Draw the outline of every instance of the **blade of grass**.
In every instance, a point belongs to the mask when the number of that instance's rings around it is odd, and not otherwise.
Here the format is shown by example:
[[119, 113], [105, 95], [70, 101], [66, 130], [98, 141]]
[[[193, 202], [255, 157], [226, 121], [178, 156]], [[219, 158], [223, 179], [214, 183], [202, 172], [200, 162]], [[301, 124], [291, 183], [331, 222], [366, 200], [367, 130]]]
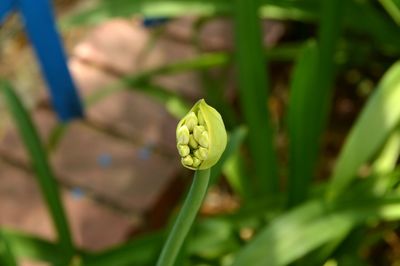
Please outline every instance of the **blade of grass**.
[[[61, 25], [64, 28], [84, 24], [94, 24], [103, 21], [112, 17], [130, 16], [135, 13], [151, 17], [175, 17], [185, 15], [197, 15], [208, 16], [225, 14], [232, 12], [232, 6], [229, 1], [219, 0], [152, 0], [154, 1], [140, 0], [133, 1], [127, 0], [103, 0], [95, 7], [72, 16], [63, 21]], [[267, 4], [263, 9], [263, 13], [270, 18], [284, 20], [284, 19], [297, 20], [308, 20], [312, 19], [315, 13], [309, 5], [304, 5], [299, 1], [289, 1], [291, 0], [281, 1], [267, 0], [262, 2]]]
[[304, 47], [296, 64], [293, 75], [290, 88], [290, 95], [288, 107], [288, 124], [289, 146], [289, 167], [288, 190], [288, 205], [292, 207], [300, 203], [306, 199], [309, 186], [314, 172], [314, 168], [318, 150], [318, 145], [316, 144], [315, 137], [317, 130], [314, 118], [316, 106], [320, 100], [318, 93], [319, 87], [315, 86], [315, 75], [318, 65], [318, 49], [315, 42], [308, 42]]
[[366, 163], [383, 144], [386, 139], [399, 122], [400, 116], [400, 105], [398, 104], [400, 100], [400, 62], [396, 62], [386, 73], [378, 85], [377, 89], [368, 101], [356, 123], [352, 129], [348, 137], [340, 154], [333, 172], [329, 188], [327, 192], [327, 197], [331, 200], [339, 196], [346, 188], [356, 176], [358, 171], [362, 164]]
[[396, 23], [396, 24], [400, 26], [400, 7], [396, 5], [396, 3], [392, 0], [379, 0], [379, 1], [381, 4]]
[[20, 135], [27, 150], [40, 187], [49, 210], [58, 236], [58, 240], [63, 248], [65, 253], [72, 256], [74, 249], [69, 228], [62, 203], [56, 180], [49, 164], [46, 152], [43, 147], [37, 132], [27, 112], [18, 97], [14, 92], [10, 84], [6, 81], [0, 80], [0, 88], [5, 98], [7, 104], [13, 116], [15, 122], [19, 130]]
[[232, 266], [246, 265], [273, 266], [287, 265], [293, 262], [324, 244], [330, 242], [349, 230], [356, 225], [364, 223], [368, 219], [383, 219], [389, 221], [398, 219], [400, 216], [400, 197], [397, 195], [379, 199], [364, 199], [360, 196], [360, 200], [356, 202], [346, 202], [332, 210], [326, 206], [319, 200], [308, 202], [293, 210], [277, 219], [269, 226], [264, 229], [242, 250], [238, 254]]
[[12, 249], [9, 242], [8, 238], [0, 231], [0, 265], [9, 266], [17, 266], [17, 261], [15, 257]]
[[233, 154], [237, 152], [241, 145], [247, 133], [247, 129], [243, 126], [240, 126], [232, 131], [228, 136], [228, 140], [227, 145], [224, 152], [219, 160], [216, 165], [213, 166], [211, 170], [210, 177], [210, 187], [218, 182], [218, 178], [221, 174], [223, 170], [223, 168], [226, 162]]
[[[314, 86], [316, 86], [314, 99], [319, 99], [319, 101], [314, 103], [314, 108], [315, 120], [316, 126], [314, 132], [311, 133], [315, 140], [314, 146], [319, 146], [320, 137], [325, 126], [330, 107], [330, 103], [332, 96], [332, 88], [336, 70], [336, 66], [334, 62], [334, 56], [337, 46], [338, 39], [341, 31], [341, 21], [343, 10], [343, 0], [326, 0], [322, 2], [322, 12], [318, 34], [318, 39], [319, 59], [317, 72], [315, 74], [315, 81]], [[310, 117], [309, 119], [313, 119], [314, 117]]]
[[59, 123], [53, 127], [48, 138], [47, 143], [47, 151], [49, 154], [55, 151], [60, 141], [65, 134], [68, 128], [68, 126], [67, 124]]
[[388, 140], [377, 159], [374, 161], [373, 165], [373, 169], [375, 173], [384, 174], [384, 173], [388, 173], [394, 170], [398, 159], [399, 158], [400, 148], [400, 127], [397, 127], [391, 135]]
[[67, 254], [65, 254], [63, 248], [59, 245], [40, 239], [36, 237], [12, 230], [6, 229], [1, 229], [1, 233], [7, 237], [10, 244], [16, 257], [19, 258], [31, 259], [31, 260], [48, 262], [52, 264], [58, 264], [67, 260]]
[[267, 109], [267, 98], [268, 84], [266, 72], [267, 65], [263, 55], [262, 39], [260, 25], [258, 1], [252, 0], [234, 0], [234, 25], [236, 52], [236, 63], [241, 107], [244, 117], [249, 129], [248, 136], [248, 140], [254, 165], [256, 181], [256, 185], [260, 193], [264, 195], [267, 193], [277, 193], [279, 190], [279, 182], [277, 170], [277, 162], [274, 147], [274, 136], [272, 128], [270, 124], [269, 113]]
[[346, 9], [344, 15], [344, 23], [346, 27], [350, 29], [355, 33], [369, 35], [375, 45], [380, 45], [392, 52], [394, 52], [398, 55], [400, 44], [400, 32], [398, 26], [378, 10], [368, 1], [346, 1]]
[[[190, 14], [194, 14], [204, 16], [211, 16], [217, 14], [231, 14], [233, 10], [231, 3], [226, 0], [167, 0], [148, 1], [144, 0], [140, 1], [118, 0], [104, 0], [94, 8], [87, 10], [67, 18], [62, 23], [63, 28], [76, 25], [98, 23], [104, 20], [112, 17], [131, 16], [135, 14], [141, 14], [146, 16], [167, 17], [177, 17]], [[372, 6], [366, 1], [346, 1], [346, 9], [344, 15], [346, 29], [347, 28], [355, 33], [361, 33], [369, 35], [378, 45], [389, 46], [399, 52], [400, 42], [400, 34], [398, 27]], [[321, 1], [261, 0], [262, 4], [260, 12], [263, 18], [312, 22], [316, 23], [320, 17], [321, 11]]]

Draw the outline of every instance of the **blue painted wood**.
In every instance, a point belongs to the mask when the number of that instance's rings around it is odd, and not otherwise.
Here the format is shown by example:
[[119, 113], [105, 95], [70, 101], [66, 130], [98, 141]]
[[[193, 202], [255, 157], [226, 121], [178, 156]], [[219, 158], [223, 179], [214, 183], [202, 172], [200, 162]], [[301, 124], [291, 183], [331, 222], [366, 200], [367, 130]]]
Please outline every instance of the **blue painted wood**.
[[50, 0], [0, 0], [0, 11], [3, 11], [4, 17], [13, 7], [21, 13], [25, 28], [33, 46], [49, 88], [52, 99], [53, 106], [57, 113], [60, 120], [66, 122], [75, 118], [79, 118], [83, 116], [83, 109], [78, 92], [67, 67], [66, 58], [60, 37], [56, 27], [51, 5]]
[[170, 18], [162, 17], [156, 17], [148, 18], [150, 17], [145, 17], [142, 22], [144, 27], [148, 27], [149, 28], [163, 25], [170, 20], [168, 19]]

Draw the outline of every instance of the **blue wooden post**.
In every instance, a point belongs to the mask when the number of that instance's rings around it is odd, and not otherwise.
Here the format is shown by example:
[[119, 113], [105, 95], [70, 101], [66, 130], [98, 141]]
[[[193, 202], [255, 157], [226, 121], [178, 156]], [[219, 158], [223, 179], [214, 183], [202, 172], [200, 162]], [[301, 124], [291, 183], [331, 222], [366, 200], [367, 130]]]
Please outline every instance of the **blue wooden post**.
[[21, 13], [28, 36], [31, 41], [40, 64], [43, 73], [49, 88], [53, 106], [57, 113], [60, 120], [66, 122], [74, 118], [78, 118], [83, 116], [83, 108], [77, 91], [67, 66], [66, 58], [61, 40], [57, 30], [53, 15], [51, 4], [49, 0], [1, 0], [0, 5], [0, 22], [5, 19], [7, 11], [11, 11], [11, 9], [15, 9]]

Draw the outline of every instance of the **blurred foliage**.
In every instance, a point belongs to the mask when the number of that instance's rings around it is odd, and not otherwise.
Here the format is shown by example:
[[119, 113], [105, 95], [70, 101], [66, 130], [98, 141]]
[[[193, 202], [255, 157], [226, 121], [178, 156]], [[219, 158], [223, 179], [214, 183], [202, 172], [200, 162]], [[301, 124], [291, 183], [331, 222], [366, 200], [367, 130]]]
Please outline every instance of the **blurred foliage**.
[[[170, 113], [178, 118], [187, 112], [189, 104], [183, 96], [156, 85], [154, 80], [157, 76], [192, 71], [203, 72], [211, 68], [234, 66], [237, 72], [238, 103], [228, 102], [222, 94], [214, 94], [209, 90], [205, 90], [206, 95], [218, 106], [226, 106], [222, 111], [236, 116], [227, 123], [230, 131], [228, 146], [221, 160], [212, 170], [212, 184], [218, 184], [223, 175], [233, 194], [241, 200], [240, 207], [232, 213], [201, 217], [195, 224], [176, 265], [267, 265], [371, 265], [372, 260], [363, 254], [373, 253], [374, 249], [388, 233], [397, 234], [400, 220], [400, 200], [398, 159], [400, 146], [400, 62], [395, 63], [400, 56], [400, 0], [369, 1], [365, 0], [262, 0], [258, 1], [238, 0], [100, 0], [86, 10], [66, 17], [60, 23], [65, 31], [72, 27], [100, 22], [113, 17], [130, 17], [136, 15], [173, 18], [185, 15], [195, 15], [207, 19], [217, 16], [231, 17], [234, 23], [235, 51], [202, 54], [197, 57], [122, 77], [115, 85], [100, 90], [86, 99], [87, 107], [123, 89], [139, 91], [163, 104]], [[54, 128], [46, 145], [40, 142], [30, 117], [9, 83], [1, 82], [0, 87], [23, 139], [58, 233], [58, 242], [50, 242], [17, 232], [4, 229], [0, 230], [0, 260], [2, 265], [13, 266], [21, 258], [45, 261], [53, 265], [68, 265], [66, 261], [76, 264], [97, 266], [154, 265], [166, 235], [167, 229], [151, 233], [99, 253], [88, 253], [73, 246], [53, 174], [47, 160], [47, 153], [54, 150], [69, 125], [60, 125]], [[366, 71], [374, 65], [386, 70], [364, 105], [339, 154], [331, 175], [316, 181], [316, 167], [323, 154], [320, 148], [333, 101], [334, 90], [339, 82], [337, 76], [343, 76], [356, 66]], [[271, 93], [272, 76], [267, 73], [268, 66], [277, 62], [294, 65], [289, 83], [289, 99], [283, 129], [277, 129], [267, 104]], [[306, 33], [270, 48], [262, 47], [261, 18], [278, 20], [309, 29]], [[279, 157], [276, 146], [279, 130], [283, 131], [288, 143], [288, 162]], [[355, 90], [359, 88], [346, 86], [345, 90]], [[216, 84], [218, 90], [224, 86]]]

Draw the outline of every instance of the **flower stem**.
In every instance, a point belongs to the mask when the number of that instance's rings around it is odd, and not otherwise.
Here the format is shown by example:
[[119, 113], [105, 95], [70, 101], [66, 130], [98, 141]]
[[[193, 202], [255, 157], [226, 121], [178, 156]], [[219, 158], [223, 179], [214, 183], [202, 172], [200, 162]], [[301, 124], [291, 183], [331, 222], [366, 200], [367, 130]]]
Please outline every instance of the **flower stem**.
[[177, 256], [189, 231], [200, 208], [207, 191], [210, 175], [210, 168], [205, 170], [199, 170], [195, 172], [193, 182], [181, 210], [169, 235], [157, 263], [157, 266], [173, 266]]

